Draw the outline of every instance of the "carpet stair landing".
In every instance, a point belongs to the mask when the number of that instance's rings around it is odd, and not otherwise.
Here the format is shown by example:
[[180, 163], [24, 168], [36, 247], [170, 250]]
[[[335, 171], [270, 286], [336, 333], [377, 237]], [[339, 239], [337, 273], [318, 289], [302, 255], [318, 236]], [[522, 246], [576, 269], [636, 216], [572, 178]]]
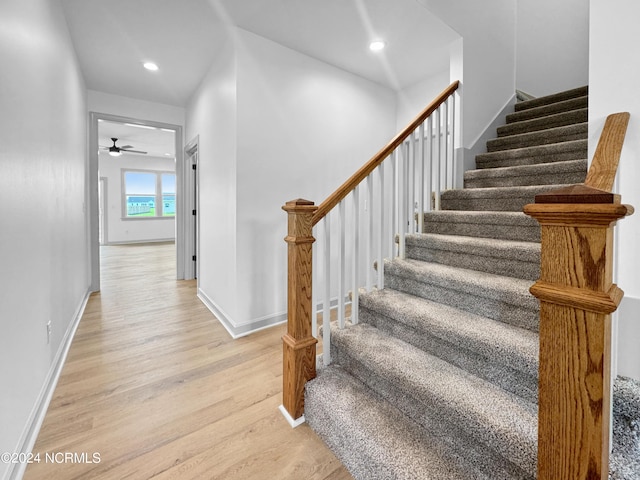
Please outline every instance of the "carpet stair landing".
[[[441, 210], [424, 213], [424, 232], [406, 235], [406, 257], [384, 260], [385, 288], [360, 295], [359, 324], [331, 328], [331, 365], [318, 370], [318, 377], [307, 384], [305, 395], [305, 418], [357, 480], [408, 479], [441, 480], [535, 480], [537, 459], [538, 301], [528, 291], [540, 270], [540, 228], [536, 221], [522, 213], [522, 207], [544, 191], [584, 181], [587, 167], [587, 87], [517, 103], [505, 126], [499, 128], [497, 139], [487, 141], [487, 152], [476, 157], [476, 169], [465, 173], [463, 189], [442, 192]], [[614, 447], [611, 463], [611, 480], [640, 480], [640, 461], [633, 460], [640, 452], [640, 384], [630, 389], [626, 383], [614, 392]]]

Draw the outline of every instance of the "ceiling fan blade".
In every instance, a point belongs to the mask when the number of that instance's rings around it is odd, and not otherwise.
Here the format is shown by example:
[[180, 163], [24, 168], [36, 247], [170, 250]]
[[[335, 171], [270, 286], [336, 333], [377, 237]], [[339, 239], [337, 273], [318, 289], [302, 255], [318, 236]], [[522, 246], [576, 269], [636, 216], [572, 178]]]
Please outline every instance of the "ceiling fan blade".
[[142, 151], [129, 149], [125, 149], [124, 147], [120, 147], [120, 150], [123, 152], [130, 153], [147, 154], [147, 152], [146, 151]]
[[121, 149], [130, 149], [135, 148], [131, 145], [127, 145], [119, 147]]

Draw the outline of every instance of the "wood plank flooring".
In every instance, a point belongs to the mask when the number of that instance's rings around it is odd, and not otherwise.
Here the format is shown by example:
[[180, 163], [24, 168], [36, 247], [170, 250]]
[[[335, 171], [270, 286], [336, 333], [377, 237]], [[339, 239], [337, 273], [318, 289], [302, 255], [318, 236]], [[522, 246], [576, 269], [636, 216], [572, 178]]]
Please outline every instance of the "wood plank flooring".
[[[292, 430], [276, 408], [281, 404], [283, 325], [234, 340], [196, 297], [196, 281], [175, 281], [175, 247], [172, 243], [101, 247], [102, 267], [102, 291], [90, 297], [33, 451], [41, 455], [40, 462], [28, 465], [25, 480], [52, 479], [243, 479], [352, 479], [347, 471], [307, 425]], [[46, 453], [56, 453], [60, 463], [45, 462]], [[62, 461], [66, 452], [76, 454], [76, 459]]]

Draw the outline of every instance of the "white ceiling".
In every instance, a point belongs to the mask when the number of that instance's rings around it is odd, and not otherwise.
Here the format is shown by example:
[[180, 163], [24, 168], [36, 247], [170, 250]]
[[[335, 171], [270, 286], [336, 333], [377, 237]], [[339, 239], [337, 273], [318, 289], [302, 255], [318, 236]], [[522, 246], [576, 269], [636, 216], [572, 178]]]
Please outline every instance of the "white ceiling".
[[[448, 46], [458, 35], [433, 16], [416, 0], [62, 0], [70, 32], [88, 89], [160, 103], [184, 107], [204, 76], [224, 39], [226, 26], [234, 25], [365, 78], [397, 90], [448, 68]], [[112, 136], [119, 138], [118, 145], [130, 144], [139, 149], [163, 155], [171, 142], [152, 147], [148, 133], [132, 127], [116, 127], [103, 123], [100, 128], [100, 145], [111, 144], [108, 139]], [[374, 53], [368, 50], [369, 41], [380, 37], [388, 43], [384, 52]], [[145, 61], [153, 61], [160, 66], [159, 72], [150, 72], [141, 67]]]
[[[395, 89], [405, 87], [446, 68], [448, 64], [448, 46], [458, 35], [413, 0], [62, 0], [73, 42], [89, 89], [172, 105], [184, 106], [207, 71], [224, 37], [225, 25], [235, 25], [335, 66]], [[376, 55], [368, 50], [369, 41], [378, 37], [387, 40], [388, 48]], [[143, 70], [142, 63], [148, 60], [156, 62], [161, 69], [154, 73]]]

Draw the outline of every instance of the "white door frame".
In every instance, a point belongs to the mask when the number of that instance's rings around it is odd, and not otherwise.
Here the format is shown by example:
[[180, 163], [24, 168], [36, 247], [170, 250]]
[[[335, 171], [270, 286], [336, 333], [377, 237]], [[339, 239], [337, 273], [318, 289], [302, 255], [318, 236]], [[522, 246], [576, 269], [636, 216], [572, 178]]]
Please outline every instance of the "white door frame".
[[[102, 233], [99, 236], [99, 245], [108, 245], [108, 208], [107, 210], [108, 202], [108, 177], [99, 177], [99, 230]], [[100, 198], [100, 189], [102, 194]]]
[[[187, 250], [185, 257], [184, 279], [190, 279], [199, 278], [199, 260], [200, 255], [199, 232], [200, 232], [199, 223], [200, 214], [199, 209], [199, 187], [198, 183], [199, 153], [199, 136], [195, 136], [184, 148], [183, 176], [184, 182], [184, 198], [188, 213], [184, 224], [185, 230], [185, 247]], [[191, 259], [193, 255], [197, 256], [195, 262]], [[193, 165], [197, 166], [194, 174]], [[194, 253], [192, 246], [196, 246]], [[195, 210], [196, 214], [192, 215]]]
[[100, 262], [99, 239], [98, 160], [99, 145], [98, 140], [98, 121], [102, 120], [121, 123], [134, 123], [142, 125], [175, 130], [176, 180], [176, 275], [177, 279], [184, 279], [185, 257], [187, 250], [185, 246], [185, 218], [187, 218], [188, 204], [183, 198], [185, 191], [180, 187], [184, 185], [183, 134], [182, 126], [152, 121], [95, 112], [89, 112], [89, 163], [87, 183], [88, 187], [88, 200], [89, 206], [88, 210], [89, 236], [89, 250], [91, 270], [91, 291], [100, 291]]

